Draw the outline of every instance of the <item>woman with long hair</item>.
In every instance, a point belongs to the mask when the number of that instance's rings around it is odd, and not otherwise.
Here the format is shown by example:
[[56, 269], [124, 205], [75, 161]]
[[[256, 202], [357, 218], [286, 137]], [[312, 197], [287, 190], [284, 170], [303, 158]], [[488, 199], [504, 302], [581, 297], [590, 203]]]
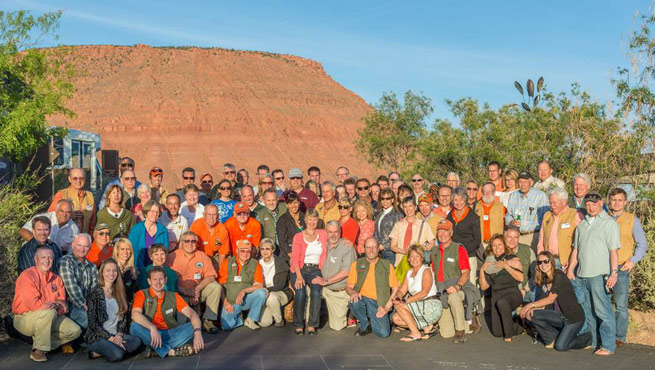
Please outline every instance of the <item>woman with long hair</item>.
[[364, 200], [357, 200], [354, 205], [353, 214], [354, 219], [358, 222], [359, 228], [359, 233], [355, 247], [356, 247], [356, 252], [359, 257], [364, 256], [364, 244], [366, 240], [374, 235], [375, 229], [375, 223], [373, 220], [374, 212], [371, 203]]
[[340, 217], [338, 221], [341, 226], [341, 237], [350, 241], [354, 245], [356, 244], [358, 235], [360, 231], [359, 229], [359, 225], [356, 220], [351, 217], [352, 211], [353, 202], [350, 197], [345, 197], [338, 200], [338, 210]]
[[578, 333], [584, 324], [585, 319], [584, 312], [576, 297], [572, 284], [563, 271], [556, 269], [555, 258], [550, 252], [542, 251], [537, 255], [537, 267], [535, 271], [535, 284], [541, 287], [546, 293], [546, 297], [525, 305], [520, 312], [520, 317], [531, 322], [535, 326], [538, 336], [547, 347], [562, 351], [585, 348], [591, 344], [591, 332]]
[[126, 294], [127, 300], [131, 303], [137, 288], [137, 278], [138, 272], [135, 267], [134, 260], [134, 254], [132, 245], [129, 239], [125, 238], [120, 238], [116, 240], [112, 256], [113, 259], [117, 262]]
[[141, 345], [141, 341], [138, 337], [127, 334], [130, 315], [128, 304], [118, 264], [112, 257], [102, 263], [99, 269], [98, 284], [89, 293], [86, 297], [88, 321], [88, 327], [85, 332], [84, 338], [88, 346], [90, 358], [105, 357], [109, 362], [120, 361], [126, 355], [135, 353]]
[[397, 211], [396, 206], [396, 198], [395, 194], [391, 188], [386, 188], [381, 191], [380, 196], [380, 201], [378, 205], [378, 211], [374, 220], [375, 226], [374, 237], [378, 242], [381, 253], [381, 257], [394, 264], [396, 259], [395, 254], [391, 249], [390, 244], [391, 242], [390, 235], [396, 222], [403, 218], [403, 214]]

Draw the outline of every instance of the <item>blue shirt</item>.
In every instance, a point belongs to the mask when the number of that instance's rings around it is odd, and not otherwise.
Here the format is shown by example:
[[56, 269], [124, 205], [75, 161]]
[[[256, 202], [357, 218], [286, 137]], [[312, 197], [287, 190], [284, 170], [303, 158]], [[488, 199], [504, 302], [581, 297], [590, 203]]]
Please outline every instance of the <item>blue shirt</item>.
[[219, 221], [224, 224], [233, 214], [234, 206], [236, 205], [236, 201], [232, 200], [227, 201], [223, 201], [220, 199], [216, 199], [211, 202], [211, 204], [216, 205], [218, 209], [219, 215]]
[[541, 226], [544, 214], [549, 211], [549, 204], [548, 199], [545, 193], [532, 187], [525, 196], [521, 191], [512, 192], [509, 197], [507, 207], [507, 212], [505, 218], [506, 224], [510, 224], [511, 221], [515, 221], [520, 214], [520, 232], [538, 232]]

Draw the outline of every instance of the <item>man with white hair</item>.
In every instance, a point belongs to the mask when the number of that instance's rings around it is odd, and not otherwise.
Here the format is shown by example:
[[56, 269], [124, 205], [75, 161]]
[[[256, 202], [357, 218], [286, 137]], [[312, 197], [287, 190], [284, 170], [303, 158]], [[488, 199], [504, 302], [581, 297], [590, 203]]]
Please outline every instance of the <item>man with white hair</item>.
[[40, 214], [26, 222], [18, 232], [24, 240], [29, 241], [34, 237], [32, 225], [33, 220], [39, 216], [46, 216], [51, 222], [51, 227], [49, 237], [62, 251], [69, 254], [71, 245], [73, 239], [80, 231], [76, 223], [71, 218], [73, 211], [73, 204], [70, 200], [62, 198], [56, 203], [54, 211]]
[[69, 187], [58, 191], [54, 196], [48, 209], [48, 212], [54, 212], [60, 199], [66, 199], [71, 201], [73, 206], [71, 219], [76, 223], [81, 232], [89, 233], [94, 229], [96, 221], [96, 211], [94, 195], [89, 190], [84, 190], [85, 180], [85, 173], [83, 169], [79, 168], [74, 168], [70, 170], [68, 178]]
[[458, 174], [454, 172], [450, 172], [447, 174], [446, 181], [446, 185], [450, 186], [453, 189], [458, 188], [460, 184], [460, 178]]
[[560, 186], [551, 190], [549, 194], [549, 202], [551, 211], [545, 213], [539, 235], [537, 247], [537, 253], [544, 251], [548, 251], [554, 255], [556, 267], [566, 270], [571, 252], [573, 240], [574, 232], [576, 228], [582, 219], [581, 214], [575, 209], [567, 206], [568, 194], [566, 190]]
[[338, 179], [339, 183], [343, 184], [345, 180], [349, 177], [350, 173], [347, 167], [343, 166], [341, 166], [337, 168], [336, 173], [337, 181]]
[[82, 328], [86, 328], [88, 325], [86, 297], [92, 288], [98, 284], [98, 271], [95, 265], [86, 258], [92, 244], [91, 235], [84, 233], [76, 235], [72, 243], [72, 253], [62, 257], [59, 266], [59, 273], [66, 289], [69, 308], [68, 316]]
[[482, 194], [481, 201], [476, 203], [475, 207], [475, 211], [480, 218], [480, 224], [482, 240], [485, 247], [487, 246], [489, 241], [493, 235], [503, 233], [505, 222], [504, 217], [507, 211], [505, 207], [498, 197], [495, 196], [496, 185], [492, 182], [486, 182], [481, 186]]
[[564, 188], [566, 184], [562, 180], [552, 176], [553, 170], [551, 164], [548, 160], [543, 160], [538, 163], [538, 175], [539, 181], [533, 187], [544, 192], [548, 193], [549, 190], [559, 187], [560, 188]]
[[587, 174], [583, 173], [577, 173], [573, 178], [573, 183], [574, 195], [570, 198], [568, 202], [568, 206], [575, 209], [582, 214], [581, 218], [586, 215], [586, 210], [585, 205], [583, 200], [586, 194], [588, 193], [592, 183], [590, 178]]

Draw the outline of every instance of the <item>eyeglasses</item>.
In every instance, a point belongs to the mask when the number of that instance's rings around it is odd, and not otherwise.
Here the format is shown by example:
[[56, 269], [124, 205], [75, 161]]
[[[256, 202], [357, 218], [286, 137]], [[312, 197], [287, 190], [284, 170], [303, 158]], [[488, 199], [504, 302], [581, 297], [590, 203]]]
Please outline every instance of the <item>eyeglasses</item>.
[[225, 171], [222, 173], [227, 174], [234, 174], [237, 172], [235, 171]]
[[197, 239], [184, 239], [183, 242], [188, 243], [197, 243]]
[[476, 187], [467, 187], [466, 190], [469, 191], [476, 191], [479, 189]]
[[276, 177], [275, 180], [284, 180], [284, 177]]
[[110, 236], [110, 232], [98, 232], [98, 235], [101, 236]]
[[130, 163], [121, 163], [121, 167], [134, 167], [134, 164]]
[[123, 180], [128, 181], [135, 181], [136, 179], [136, 177], [123, 177]]
[[205, 184], [213, 184], [213, 181], [211, 180], [204, 180], [200, 183]]
[[86, 178], [82, 177], [72, 177], [71, 179], [74, 181], [82, 181]]
[[340, 210], [350, 209], [350, 206], [348, 205], [339, 205], [338, 208]]
[[272, 251], [272, 248], [268, 247], [264, 247], [260, 248], [260, 251]]
[[357, 190], [361, 191], [364, 190], [369, 190], [370, 187], [369, 186], [366, 186], [362, 187], [357, 187]]
[[421, 182], [424, 180], [422, 179], [413, 179], [410, 181], [415, 182]]
[[380, 200], [392, 200], [395, 198], [391, 197], [381, 197]]
[[273, 182], [262, 182], [262, 185], [273, 185]]
[[550, 263], [550, 259], [545, 259], [543, 260], [535, 262], [537, 263], [537, 265], [548, 264]]
[[186, 180], [195, 180], [195, 177], [193, 176], [191, 177], [183, 176], [183, 179]]
[[219, 187], [219, 190], [224, 191], [228, 190], [232, 190], [232, 187]]

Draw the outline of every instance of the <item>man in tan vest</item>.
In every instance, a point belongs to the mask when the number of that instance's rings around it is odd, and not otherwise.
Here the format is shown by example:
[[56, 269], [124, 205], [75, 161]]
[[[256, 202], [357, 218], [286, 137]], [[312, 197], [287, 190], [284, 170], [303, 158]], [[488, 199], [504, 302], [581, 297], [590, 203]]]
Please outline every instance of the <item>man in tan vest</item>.
[[70, 170], [68, 178], [69, 186], [68, 188], [60, 190], [55, 194], [49, 207], [47, 212], [54, 212], [57, 204], [60, 199], [67, 199], [71, 201], [73, 205], [73, 212], [71, 218], [78, 227], [80, 233], [92, 233], [94, 229], [96, 221], [96, 213], [95, 202], [93, 194], [89, 191], [84, 190], [85, 180], [85, 173], [83, 169], [79, 168], [74, 168]]
[[647, 243], [644, 231], [639, 218], [632, 213], [626, 212], [625, 208], [627, 201], [627, 193], [622, 188], [615, 188], [610, 190], [608, 197], [610, 207], [610, 214], [619, 225], [620, 233], [620, 242], [621, 246], [618, 252], [618, 276], [616, 285], [614, 287], [614, 297], [616, 304], [616, 343], [618, 348], [625, 345], [629, 320], [628, 309], [628, 291], [630, 280], [630, 272], [639, 261], [645, 256], [647, 249]]
[[556, 267], [565, 271], [568, 266], [569, 257], [571, 253], [574, 233], [575, 229], [581, 221], [581, 214], [574, 208], [568, 207], [568, 192], [564, 189], [559, 187], [550, 191], [549, 196], [550, 211], [545, 214], [542, 223], [537, 248], [537, 254], [543, 251], [548, 251], [554, 255], [556, 259]]
[[496, 234], [502, 235], [504, 230], [506, 209], [505, 207], [498, 197], [495, 196], [496, 186], [493, 182], [485, 182], [481, 188], [481, 201], [476, 204], [475, 211], [480, 218], [480, 225], [482, 241], [486, 249], [486, 247], [491, 237]]

